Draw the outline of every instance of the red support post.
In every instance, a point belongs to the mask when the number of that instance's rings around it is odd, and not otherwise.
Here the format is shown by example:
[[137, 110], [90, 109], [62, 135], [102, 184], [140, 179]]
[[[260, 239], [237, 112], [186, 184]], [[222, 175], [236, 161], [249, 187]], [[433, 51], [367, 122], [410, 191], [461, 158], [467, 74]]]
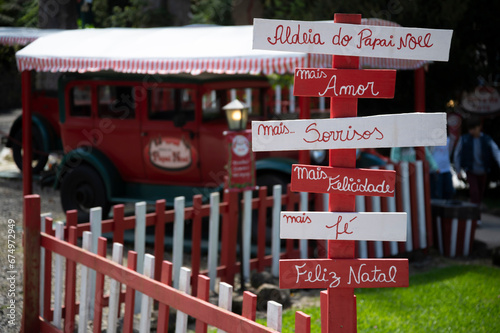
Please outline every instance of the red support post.
[[[158, 313], [158, 317], [157, 332], [162, 333], [168, 333], [170, 307], [167, 304], [159, 303]], [[161, 279], [160, 281], [164, 284], [171, 286], [172, 284], [172, 272], [173, 264], [167, 261], [163, 261], [162, 264]]]
[[40, 197], [37, 195], [28, 195], [24, 197], [23, 218], [23, 243], [24, 249], [23, 254], [23, 268], [24, 272], [23, 276], [24, 304], [22, 312], [21, 332], [25, 333], [32, 332], [40, 332], [40, 323], [39, 319], [40, 309], [40, 247], [41, 243], [40, 230]]
[[32, 194], [32, 169], [31, 165], [32, 155], [32, 124], [31, 117], [32, 113], [31, 106], [31, 89], [32, 79], [30, 71], [23, 71], [21, 75], [22, 83], [22, 106], [23, 110], [22, 121], [22, 135], [23, 157], [23, 194], [24, 196]]
[[[328, 316], [327, 332], [356, 332], [356, 314], [354, 313], [355, 305], [354, 289], [331, 289], [328, 290]], [[330, 105], [330, 118], [357, 117], [357, 98], [332, 98]], [[355, 241], [348, 241], [328, 240], [328, 258], [332, 259], [345, 258], [355, 258]], [[330, 166], [335, 167], [339, 167], [356, 168], [356, 153], [355, 149], [339, 149], [337, 150], [330, 150]], [[330, 194], [329, 203], [329, 211], [334, 212], [355, 212], [355, 196], [351, 195], [335, 194]], [[340, 56], [334, 55], [332, 58], [332, 68], [345, 69], [359, 69], [359, 57], [345, 56]], [[361, 24], [361, 14], [335, 14], [334, 19], [334, 23], [340, 23]]]
[[160, 280], [161, 266], [163, 260], [165, 245], [165, 210], [166, 202], [163, 198], [162, 200], [156, 200], [155, 213], [155, 241], [154, 250], [155, 260], [154, 275], [154, 279], [158, 281]]
[[[426, 105], [425, 94], [425, 67], [420, 67], [414, 71], [414, 106], [416, 112], [425, 112], [426, 110], [425, 103]], [[425, 147], [416, 147], [416, 155], [418, 160], [426, 161], [425, 156]]]
[[222, 226], [222, 234], [221, 261], [221, 265], [225, 267], [225, 271], [221, 278], [222, 282], [228, 283], [232, 285], [234, 284], [234, 277], [237, 268], [236, 263], [236, 250], [238, 235], [238, 211], [240, 208], [240, 203], [238, 199], [238, 193], [226, 191], [224, 194], [224, 201], [228, 203], [228, 210], [226, 214], [224, 214]]

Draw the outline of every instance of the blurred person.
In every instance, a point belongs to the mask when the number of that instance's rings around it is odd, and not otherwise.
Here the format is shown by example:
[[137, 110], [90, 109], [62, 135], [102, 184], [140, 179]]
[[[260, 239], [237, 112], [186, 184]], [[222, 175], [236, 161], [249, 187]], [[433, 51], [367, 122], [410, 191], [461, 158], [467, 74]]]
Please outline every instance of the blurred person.
[[465, 181], [461, 171], [464, 170], [466, 174], [466, 180], [469, 185], [469, 191], [470, 201], [480, 206], [483, 199], [487, 184], [487, 178], [495, 161], [500, 167], [500, 152], [497, 145], [490, 136], [482, 132], [482, 125], [479, 118], [474, 117], [467, 120], [467, 125], [468, 133], [463, 134], [458, 140], [454, 156], [454, 167], [459, 179]]
[[447, 145], [430, 147], [430, 152], [437, 165], [438, 172], [430, 172], [431, 190], [431, 199], [444, 199], [448, 200], [452, 198], [455, 193], [452, 180], [450, 156], [452, 150], [451, 148], [452, 142], [449, 136], [447, 138]]

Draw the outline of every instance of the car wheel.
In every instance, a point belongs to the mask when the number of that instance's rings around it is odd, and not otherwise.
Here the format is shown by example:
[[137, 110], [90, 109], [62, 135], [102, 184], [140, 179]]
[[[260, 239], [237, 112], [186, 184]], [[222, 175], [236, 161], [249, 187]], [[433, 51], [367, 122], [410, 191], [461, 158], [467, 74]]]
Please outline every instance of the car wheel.
[[103, 219], [106, 218], [110, 209], [110, 204], [107, 198], [104, 184], [100, 176], [95, 169], [87, 165], [81, 165], [68, 172], [62, 180], [60, 193], [62, 206], [64, 211], [73, 210], [78, 210], [78, 222], [88, 222], [90, 217], [90, 209], [94, 207], [101, 207]]
[[[42, 137], [39, 131], [35, 126], [32, 129], [32, 170], [33, 174], [39, 174], [44, 168], [48, 160], [48, 153], [43, 150]], [[22, 137], [22, 130], [20, 129], [15, 132], [13, 137], [14, 139], [12, 146], [13, 159], [17, 167], [22, 171], [23, 167], [23, 160]]]

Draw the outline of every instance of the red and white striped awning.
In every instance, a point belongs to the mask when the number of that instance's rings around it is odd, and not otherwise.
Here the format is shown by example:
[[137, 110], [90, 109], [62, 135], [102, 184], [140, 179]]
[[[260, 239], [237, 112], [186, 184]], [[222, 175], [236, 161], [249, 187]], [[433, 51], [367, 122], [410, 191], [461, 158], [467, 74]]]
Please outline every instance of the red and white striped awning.
[[56, 29], [45, 29], [45, 30], [34, 28], [12, 27], [0, 27], [0, 45], [17, 46], [24, 46], [28, 44], [41, 37], [61, 31]]
[[[166, 74], [185, 73], [198, 74], [204, 72], [212, 73], [239, 74], [248, 73], [252, 74], [293, 73], [295, 67], [307, 67], [322, 68], [331, 67], [331, 56], [327, 55], [269, 51], [252, 49], [253, 26], [188, 26], [180, 27], [137, 29], [121, 28], [69, 30], [40, 38], [16, 53], [17, 64], [20, 71], [31, 70], [49, 72], [91, 72], [108, 70], [126, 73]], [[360, 58], [360, 68], [416, 69], [424, 65], [423, 61]], [[367, 24], [384, 23], [388, 21], [377, 20]]]

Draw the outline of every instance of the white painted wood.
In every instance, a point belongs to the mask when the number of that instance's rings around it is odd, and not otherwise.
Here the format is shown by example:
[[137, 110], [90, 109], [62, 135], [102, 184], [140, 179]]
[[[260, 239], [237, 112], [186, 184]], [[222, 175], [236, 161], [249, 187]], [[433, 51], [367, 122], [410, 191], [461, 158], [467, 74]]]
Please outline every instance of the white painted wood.
[[[44, 281], [45, 273], [44, 275], [45, 267], [45, 248], [41, 247], [40, 248], [40, 286], [44, 286]], [[44, 213], [40, 215], [41, 228], [40, 229], [41, 232], [46, 232], [45, 229], [45, 221], [46, 217], [50, 217], [53, 215], [50, 213]], [[44, 299], [44, 291], [43, 287], [41, 288], [40, 289], [40, 315], [43, 315], [44, 311], [43, 301]]]
[[465, 234], [464, 239], [463, 250], [463, 254], [464, 256], [468, 256], [469, 255], [470, 247], [471, 234], [472, 226], [472, 221], [471, 219], [467, 219], [466, 222]]
[[245, 103], [248, 108], [248, 114], [252, 114], [253, 109], [252, 102], [252, 89], [250, 88], [246, 88], [245, 91]]
[[[90, 289], [90, 282], [91, 276], [89, 268], [81, 264], [81, 268], [80, 297], [79, 315], [78, 328], [78, 333], [85, 333], [87, 330], [87, 323], [89, 319], [89, 315]], [[83, 233], [83, 241], [82, 247], [84, 250], [91, 251], [92, 245], [92, 233], [87, 231]]]
[[242, 244], [243, 256], [242, 260], [243, 268], [243, 281], [248, 283], [250, 276], [250, 268], [251, 246], [252, 220], [252, 190], [247, 190], [243, 192], [243, 197], [244, 203], [243, 208], [242, 235]]
[[427, 242], [426, 219], [426, 215], [425, 211], [426, 207], [424, 182], [424, 178], [423, 161], [419, 160], [415, 162], [416, 178], [416, 189], [415, 194], [417, 197], [418, 216], [419, 236], [420, 244], [420, 248], [424, 249], [427, 248]]
[[281, 201], [282, 189], [281, 185], [273, 185], [273, 197], [272, 220], [272, 246], [271, 250], [272, 256], [272, 263], [271, 272], [274, 277], [279, 277], [279, 262], [281, 250], [280, 231], [280, 221]]
[[322, 96], [320, 97], [319, 98], [319, 107], [320, 111], [324, 111], [325, 109], [325, 100], [326, 98]]
[[[119, 307], [119, 299], [121, 287], [120, 283], [114, 279], [110, 279], [110, 286], [109, 307], [107, 329], [107, 333], [115, 333], [117, 328]], [[124, 264], [123, 263], [123, 245], [119, 243], [114, 243], [112, 253], [112, 261], [120, 265]]]
[[[300, 253], [301, 259], [305, 259], [308, 258], [308, 240], [306, 239], [302, 239], [300, 240], [299, 241], [300, 249]], [[299, 210], [302, 211], [308, 211], [308, 193], [304, 192], [300, 192], [300, 197]]]
[[[102, 207], [95, 207], [90, 209], [90, 230], [92, 234], [92, 252], [97, 254], [98, 239], [102, 236]], [[94, 319], [95, 291], [96, 285], [96, 273], [94, 270], [90, 270], [91, 272], [90, 289], [90, 302], [89, 319], [92, 320]]]
[[[398, 194], [396, 189], [393, 197], [386, 197], [385, 199], [387, 203], [387, 208], [389, 212], [396, 212], [396, 197]], [[390, 251], [392, 256], [397, 255], [398, 253], [398, 246], [397, 242], [392, 241], [391, 243], [390, 241]], [[386, 167], [387, 170], [394, 170], [394, 165], [390, 164], [387, 164]]]
[[[183, 266], [180, 271], [179, 278], [179, 291], [183, 292], [187, 294], [190, 294], [190, 292], [191, 270]], [[188, 315], [180, 311], [177, 311], [176, 318], [176, 322], [175, 333], [182, 333], [187, 332]]]
[[184, 219], [185, 197], [176, 197], [174, 200], [174, 215], [173, 248], [173, 282], [174, 288], [179, 289], [179, 281], [181, 269], [183, 261], [184, 241]]
[[208, 257], [208, 275], [210, 279], [210, 288], [213, 292], [215, 289], [215, 284], [217, 276], [218, 257], [219, 245], [219, 229], [220, 219], [219, 208], [220, 196], [218, 192], [215, 192], [210, 194], [210, 205], [209, 228], [209, 234]]
[[275, 114], [279, 115], [279, 113], [280, 115], [282, 110], [281, 109], [282, 94], [282, 89], [281, 85], [276, 85], [274, 89], [275, 91]]
[[402, 197], [403, 205], [403, 209], [407, 214], [407, 238], [405, 246], [406, 251], [411, 252], [413, 249], [412, 236], [411, 213], [411, 203], [410, 182], [409, 167], [408, 162], [401, 162], [400, 166], [401, 178]]
[[267, 308], [267, 326], [272, 329], [277, 330], [275, 331], [281, 332], [282, 328], [282, 305], [274, 301], [268, 301]]
[[230, 92], [231, 101], [235, 100], [237, 98], [237, 94], [236, 89], [231, 89]]
[[323, 209], [325, 212], [329, 211], [329, 195], [328, 193], [324, 193], [322, 196], [323, 202]]
[[453, 218], [452, 221], [451, 226], [451, 230], [450, 249], [450, 257], [452, 258], [456, 256], [457, 241], [458, 227], [458, 222], [459, 224], [458, 218]]
[[374, 116], [324, 119], [278, 120], [268, 121], [252, 121], [252, 148], [254, 152], [265, 151], [306, 150], [325, 149], [343, 149], [366, 148], [433, 146], [446, 144], [446, 113], [407, 113], [405, 114], [379, 115]]
[[[153, 302], [153, 298], [143, 294], [141, 296], [141, 305], [139, 329], [139, 333], [149, 333], [150, 331], [151, 315]], [[155, 257], [150, 254], [145, 254], [144, 259], [144, 275], [152, 279], [154, 278], [154, 269]]]
[[[363, 240], [359, 241], [358, 242], [359, 258], [368, 258], [368, 253], [367, 242]], [[365, 197], [363, 196], [356, 196], [355, 199], [355, 203], [356, 211], [359, 212], [365, 212], [366, 209], [365, 204]]]
[[282, 239], [301, 239], [358, 240], [382, 240], [405, 241], [406, 237], [406, 226], [407, 218], [406, 213], [402, 212], [397, 213], [365, 212], [358, 213], [342, 212], [306, 212], [284, 211], [281, 214], [280, 235]]
[[[376, 26], [335, 23], [331, 21], [298, 21], [286, 20], [254, 19], [253, 49], [277, 51], [299, 52], [353, 56], [440, 61], [448, 61], [453, 30], [441, 29], [428, 29], [385, 26]], [[418, 44], [408, 41], [422, 40]]]
[[[54, 302], [53, 325], [62, 330], [62, 307], [64, 303], [62, 293], [63, 295], [63, 284], [64, 286], [63, 277], [64, 272], [63, 267], [63, 261], [64, 257], [55, 253], [55, 261], [54, 294]], [[55, 237], [60, 240], [64, 240], [64, 226], [62, 222], [57, 222], [56, 224]]]
[[[135, 205], [135, 212], [136, 222], [134, 236], [134, 250], [137, 254], [137, 267], [136, 272], [143, 274], [144, 272], [144, 264], [145, 252], [146, 240], [145, 242], [146, 234], [146, 209], [147, 207], [146, 202], [137, 202]], [[134, 313], [137, 314], [141, 311], [141, 303], [142, 293], [136, 291], [135, 296]]]
[[[374, 242], [375, 256], [377, 258], [381, 258], [384, 256], [383, 253], [383, 243], [380, 241], [376, 241]], [[371, 197], [372, 205], [372, 212], [381, 212], [381, 198], [379, 197]]]
[[289, 113], [295, 113], [295, 95], [293, 94], [294, 86], [295, 85], [291, 84], [289, 86]]
[[[223, 282], [222, 281], [219, 285], [219, 291], [218, 306], [229, 311], [232, 311], [232, 300], [233, 286], [227, 283]], [[218, 330], [219, 333], [223, 333], [226, 331], [220, 330]]]

